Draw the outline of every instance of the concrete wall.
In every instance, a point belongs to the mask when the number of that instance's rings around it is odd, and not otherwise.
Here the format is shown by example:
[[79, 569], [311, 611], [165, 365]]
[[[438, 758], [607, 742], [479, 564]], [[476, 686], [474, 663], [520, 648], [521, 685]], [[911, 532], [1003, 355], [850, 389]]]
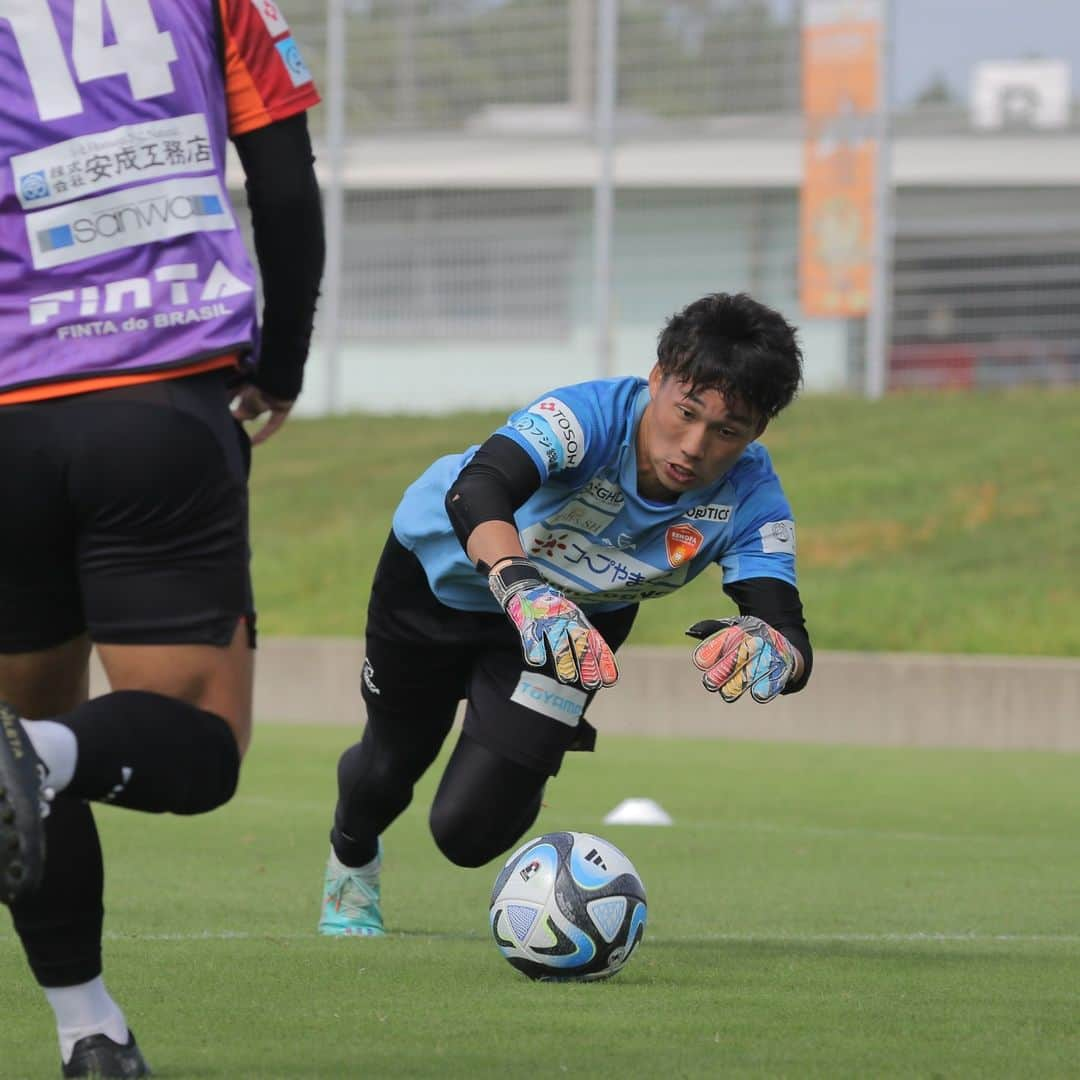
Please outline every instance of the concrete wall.
[[[629, 646], [619, 654], [622, 677], [617, 687], [599, 694], [588, 716], [601, 733], [712, 737], [805, 742], [1010, 749], [1080, 750], [1080, 660], [1070, 659], [835, 653], [818, 653], [814, 677], [805, 692], [761, 707], [747, 699], [731, 706], [704, 691], [684, 649]], [[255, 711], [260, 723], [297, 722], [356, 725], [358, 734], [364, 711], [359, 689], [363, 645], [354, 639], [265, 638], [260, 642]], [[105, 689], [101, 671], [94, 667], [92, 693]]]

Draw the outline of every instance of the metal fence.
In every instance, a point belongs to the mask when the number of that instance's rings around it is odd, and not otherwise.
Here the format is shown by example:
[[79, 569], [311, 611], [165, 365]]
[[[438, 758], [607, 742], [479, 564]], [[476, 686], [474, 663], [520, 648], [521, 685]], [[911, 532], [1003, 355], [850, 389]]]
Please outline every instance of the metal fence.
[[[510, 404], [557, 384], [615, 372], [645, 373], [653, 360], [656, 335], [667, 315], [704, 292], [746, 290], [783, 311], [802, 329], [808, 391], [863, 391], [869, 345], [864, 319], [808, 317], [801, 308], [798, 287], [802, 119], [802, 1], [773, 0], [282, 0], [327, 104], [311, 115], [332, 237], [330, 261], [304, 405], [310, 413], [358, 408], [420, 412]], [[885, 235], [886, 387], [958, 387], [1080, 380], [1080, 127], [1072, 107], [1048, 122], [1041, 112], [1038, 78], [1024, 91], [1000, 85], [1000, 101], [967, 99], [932, 79], [921, 93], [893, 103], [886, 127], [892, 199]], [[894, 84], [916, 58], [885, 21]], [[605, 88], [615, 99], [605, 123]]]

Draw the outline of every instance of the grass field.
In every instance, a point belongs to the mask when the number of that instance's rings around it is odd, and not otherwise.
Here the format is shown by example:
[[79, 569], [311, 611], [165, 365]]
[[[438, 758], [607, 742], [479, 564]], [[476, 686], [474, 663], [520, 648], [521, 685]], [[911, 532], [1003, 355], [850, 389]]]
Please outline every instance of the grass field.
[[[1080, 510], [1075, 473], [1080, 456], [1080, 391], [1025, 390], [1007, 393], [891, 396], [880, 402], [815, 396], [798, 401], [770, 427], [765, 437], [798, 520], [800, 585], [816, 647], [830, 649], [1080, 655]], [[395, 507], [404, 489], [436, 457], [482, 440], [506, 418], [501, 414], [468, 414], [417, 420], [355, 416], [321, 421], [295, 420], [256, 453], [253, 506], [256, 585], [263, 631], [272, 634], [361, 635], [368, 588]], [[686, 625], [733, 610], [710, 573], [672, 597], [644, 605], [630, 642], [636, 644], [679, 644]]]
[[[606, 984], [534, 985], [511, 970], [487, 935], [485, 907], [497, 866], [460, 871], [439, 858], [425, 828], [434, 772], [420, 786], [416, 803], [388, 832], [384, 896], [390, 937], [379, 941], [319, 939], [314, 934], [337, 754], [356, 734], [350, 729], [262, 727], [236, 800], [222, 811], [201, 819], [154, 818], [108, 809], [98, 811], [108, 862], [107, 974], [160, 1080], [188, 1078], [499, 1077], [1059, 1077], [1080, 1075], [1080, 761], [1077, 755], [864, 749], [607, 738], [599, 756], [573, 755], [551, 786], [535, 833], [564, 828], [599, 832], [624, 848], [646, 880], [651, 910], [645, 942], [623, 972]], [[6, 1080], [58, 1075], [52, 1022], [5, 921], [0, 932], [0, 1075]], [[656, 797], [674, 817], [671, 829], [604, 826], [603, 814], [628, 794]]]

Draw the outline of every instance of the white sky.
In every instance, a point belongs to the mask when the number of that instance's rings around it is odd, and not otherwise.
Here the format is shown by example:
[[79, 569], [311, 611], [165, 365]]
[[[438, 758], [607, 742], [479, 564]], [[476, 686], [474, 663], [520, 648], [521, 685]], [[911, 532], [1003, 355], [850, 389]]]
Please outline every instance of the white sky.
[[1071, 65], [1073, 96], [1080, 87], [1080, 0], [898, 0], [891, 0], [894, 39], [893, 96], [898, 103], [908, 103], [940, 70], [958, 97], [967, 99], [973, 65], [982, 59], [1016, 59], [1031, 55], [1066, 60]]

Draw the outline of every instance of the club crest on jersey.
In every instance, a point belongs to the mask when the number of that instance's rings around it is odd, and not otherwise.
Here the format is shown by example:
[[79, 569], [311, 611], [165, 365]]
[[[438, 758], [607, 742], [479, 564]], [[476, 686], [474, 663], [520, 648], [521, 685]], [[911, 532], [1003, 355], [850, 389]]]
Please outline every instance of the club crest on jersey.
[[666, 553], [669, 564], [675, 569], [692, 559], [699, 549], [704, 539], [703, 534], [694, 526], [681, 523], [668, 527], [665, 539]]

